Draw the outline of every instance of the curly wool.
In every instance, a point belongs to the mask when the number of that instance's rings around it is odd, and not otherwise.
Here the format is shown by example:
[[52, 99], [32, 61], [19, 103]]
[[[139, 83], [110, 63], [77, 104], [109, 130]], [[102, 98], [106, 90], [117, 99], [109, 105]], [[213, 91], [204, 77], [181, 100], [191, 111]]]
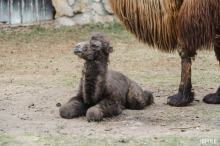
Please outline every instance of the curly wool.
[[118, 17], [129, 31], [133, 33], [140, 40], [147, 44], [158, 47], [161, 51], [170, 52], [175, 51], [178, 47], [182, 48], [184, 52], [194, 52], [198, 49], [205, 45], [209, 46], [215, 38], [215, 29], [219, 27], [220, 7], [220, 0], [109, 0], [110, 3], [113, 10]]

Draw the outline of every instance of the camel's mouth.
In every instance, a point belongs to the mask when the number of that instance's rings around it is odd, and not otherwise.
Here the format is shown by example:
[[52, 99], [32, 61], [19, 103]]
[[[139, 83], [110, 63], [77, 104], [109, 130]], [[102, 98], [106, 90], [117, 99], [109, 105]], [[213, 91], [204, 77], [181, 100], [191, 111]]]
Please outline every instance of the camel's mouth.
[[82, 52], [78, 51], [75, 51], [74, 49], [74, 54], [79, 56], [82, 55]]
[[83, 51], [85, 51], [86, 45], [88, 43], [84, 42], [79, 42], [81, 43], [76, 44], [74, 48], [73, 49], [74, 54], [77, 55], [82, 55]]
[[81, 44], [77, 44], [74, 48], [73, 50], [74, 54], [78, 55], [76, 54], [82, 54], [82, 48]]

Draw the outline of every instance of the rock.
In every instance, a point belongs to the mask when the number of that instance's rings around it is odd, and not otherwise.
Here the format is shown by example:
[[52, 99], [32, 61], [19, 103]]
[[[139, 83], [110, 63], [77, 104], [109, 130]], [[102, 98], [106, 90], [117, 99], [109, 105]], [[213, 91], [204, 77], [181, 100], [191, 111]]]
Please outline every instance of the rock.
[[57, 103], [56, 105], [57, 107], [61, 107], [61, 103]]
[[66, 17], [62, 16], [64, 17], [60, 17], [56, 18], [56, 25], [59, 26], [71, 26], [76, 24], [77, 23], [73, 21], [75, 20], [72, 20], [72, 18]]
[[105, 11], [103, 6], [102, 3], [94, 3], [90, 6], [92, 7], [92, 12], [98, 14], [98, 15], [102, 15], [102, 16], [106, 15], [106, 11]]
[[126, 139], [121, 139], [117, 142], [123, 143], [127, 143], [130, 142]]
[[33, 103], [29, 105], [28, 108], [34, 108], [35, 106], [35, 104]]
[[103, 6], [105, 10], [109, 15], [113, 15], [113, 12], [110, 6], [109, 1], [110, 0], [103, 0], [102, 3]]
[[88, 10], [88, 4], [87, 6], [88, 2], [85, 0], [77, 0], [74, 5], [73, 8], [73, 12], [76, 13], [82, 13], [86, 12], [87, 8]]
[[63, 16], [70, 16], [68, 17], [74, 16], [73, 10], [69, 4], [67, 0], [52, 0], [52, 3], [56, 11], [56, 15], [55, 17], [57, 18]]
[[112, 17], [108, 15], [104, 16], [99, 15], [95, 15], [91, 18], [94, 18], [92, 19], [94, 23], [99, 23], [99, 22], [103, 23], [108, 22], [113, 22], [114, 21], [114, 17]]
[[76, 0], [68, 0], [68, 4], [71, 6], [73, 6], [74, 5]]
[[81, 14], [75, 15], [76, 16], [72, 18], [72, 21], [74, 21], [76, 25], [77, 24], [81, 25], [91, 23], [91, 17], [89, 13], [85, 13]]
[[185, 129], [181, 129], [181, 132], [186, 132], [186, 130]]
[[108, 128], [103, 131], [112, 131], [112, 128]]

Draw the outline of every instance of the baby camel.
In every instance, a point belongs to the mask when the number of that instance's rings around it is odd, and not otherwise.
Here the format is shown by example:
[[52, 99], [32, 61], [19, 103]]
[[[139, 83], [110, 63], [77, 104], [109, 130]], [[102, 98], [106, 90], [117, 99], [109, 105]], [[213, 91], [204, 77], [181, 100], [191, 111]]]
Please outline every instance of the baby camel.
[[73, 97], [65, 104], [60, 108], [60, 116], [64, 118], [70, 119], [76, 117], [86, 115], [88, 121], [101, 121], [105, 117], [109, 117], [118, 115], [126, 108], [138, 110], [143, 109], [144, 107], [153, 103], [153, 97], [151, 93], [147, 91], [143, 91], [141, 87], [136, 83], [128, 78], [124, 75], [116, 71], [108, 70], [109, 54], [112, 53], [113, 49], [110, 44], [102, 34], [98, 33], [92, 36], [89, 42], [84, 42], [77, 44], [74, 49], [74, 53], [81, 58], [85, 60], [84, 68], [82, 72], [82, 76], [78, 93], [77, 95]]

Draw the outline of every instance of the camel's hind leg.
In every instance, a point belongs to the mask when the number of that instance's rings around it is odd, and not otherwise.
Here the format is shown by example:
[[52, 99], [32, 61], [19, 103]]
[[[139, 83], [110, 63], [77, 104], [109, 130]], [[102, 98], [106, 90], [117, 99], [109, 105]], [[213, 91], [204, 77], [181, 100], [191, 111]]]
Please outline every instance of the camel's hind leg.
[[194, 101], [194, 93], [192, 91], [191, 73], [191, 66], [192, 64], [191, 57], [188, 56], [190, 55], [185, 55], [180, 53], [181, 57], [181, 66], [182, 70], [181, 75], [181, 81], [179, 87], [179, 92], [176, 94], [172, 96], [168, 97], [168, 103], [169, 105], [179, 107], [186, 106], [192, 102]]
[[137, 85], [137, 83], [131, 81], [131, 82], [127, 96], [126, 104], [126, 108], [140, 110], [138, 109], [143, 109], [144, 107], [153, 103], [153, 97], [152, 93], [151, 93], [147, 91], [143, 91], [141, 87]]
[[215, 44], [215, 48], [213, 49], [215, 49], [215, 53], [218, 61], [219, 61], [219, 65], [220, 63], [220, 28], [216, 31], [217, 33], [216, 37], [215, 42], [216, 40]]
[[[219, 87], [216, 93], [210, 94], [204, 97], [203, 101], [206, 103], [211, 104], [220, 104], [220, 87]], [[214, 50], [215, 48], [215, 52], [218, 62], [219, 60], [219, 66], [220, 64], [220, 27], [217, 31], [216, 42], [215, 41], [215, 46]]]

